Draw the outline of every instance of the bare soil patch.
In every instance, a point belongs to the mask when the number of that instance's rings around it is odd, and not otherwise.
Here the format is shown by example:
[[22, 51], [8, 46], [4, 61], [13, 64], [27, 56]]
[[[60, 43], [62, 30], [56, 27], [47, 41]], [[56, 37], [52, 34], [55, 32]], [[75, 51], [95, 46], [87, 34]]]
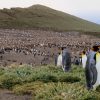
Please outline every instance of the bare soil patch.
[[27, 95], [19, 96], [15, 95], [12, 91], [4, 90], [0, 90], [0, 100], [31, 100], [33, 98], [29, 95]]

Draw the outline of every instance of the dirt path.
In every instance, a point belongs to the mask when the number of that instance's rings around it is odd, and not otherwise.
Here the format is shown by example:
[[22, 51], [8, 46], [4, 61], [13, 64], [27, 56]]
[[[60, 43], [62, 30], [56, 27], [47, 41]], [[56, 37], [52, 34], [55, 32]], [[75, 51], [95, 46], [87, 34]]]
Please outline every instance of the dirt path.
[[32, 100], [32, 97], [28, 95], [20, 96], [15, 95], [15, 94], [10, 91], [6, 90], [0, 90], [0, 100]]

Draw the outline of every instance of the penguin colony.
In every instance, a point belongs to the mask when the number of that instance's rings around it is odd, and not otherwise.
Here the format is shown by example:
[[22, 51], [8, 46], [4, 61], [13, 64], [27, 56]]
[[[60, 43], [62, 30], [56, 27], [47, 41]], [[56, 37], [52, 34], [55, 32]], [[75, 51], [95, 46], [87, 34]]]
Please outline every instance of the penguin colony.
[[[79, 34], [79, 32], [73, 32], [75, 31], [69, 32], [55, 32], [51, 31], [35, 30], [28, 30], [22, 29], [24, 30], [12, 29], [0, 29], [0, 65], [4, 66], [8, 66], [12, 64], [12, 63], [17, 64], [29, 64], [33, 66], [39, 65], [54, 64], [54, 60], [56, 53], [60, 52], [59, 51], [59, 48], [65, 46], [63, 47], [67, 47], [71, 54], [71, 62], [73, 63], [75, 59], [75, 55], [78, 60], [81, 58], [76, 56], [85, 48], [87, 48], [91, 46], [91, 45], [97, 41], [99, 41], [100, 43], [100, 39], [96, 37], [92, 36], [82, 35]], [[75, 63], [79, 64], [78, 62]]]

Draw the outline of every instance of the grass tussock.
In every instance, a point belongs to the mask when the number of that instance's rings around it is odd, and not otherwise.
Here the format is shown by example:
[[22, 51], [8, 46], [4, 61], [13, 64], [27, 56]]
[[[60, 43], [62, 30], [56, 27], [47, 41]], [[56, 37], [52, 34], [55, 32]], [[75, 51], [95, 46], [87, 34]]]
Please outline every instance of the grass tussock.
[[47, 83], [39, 82], [35, 82], [33, 83], [29, 83], [22, 86], [23, 85], [19, 85], [18, 87], [18, 85], [14, 87], [13, 91], [17, 94], [29, 94], [33, 95], [33, 100], [35, 99], [36, 100], [99, 100], [100, 98], [99, 93], [94, 91], [90, 91], [90, 93], [84, 86], [84, 85], [79, 84], [81, 83], [74, 83], [72, 84], [63, 82], [53, 83], [54, 82]]
[[30, 67], [32, 66], [28, 66], [24, 65], [26, 66], [22, 66], [10, 68], [5, 69], [2, 73], [2, 70], [0, 71], [2, 74], [0, 76], [0, 81], [1, 85], [0, 85], [2, 88], [6, 88], [11, 89], [14, 85], [18, 84], [22, 84], [31, 82], [40, 81], [45, 83], [52, 82], [66, 82], [70, 83], [79, 82], [81, 81], [81, 74], [79, 78], [78, 74], [75, 75], [73, 72], [64, 73], [62, 70], [63, 69], [58, 69], [57, 67], [51, 66], [45, 66], [45, 67], [43, 66], [35, 68]]
[[14, 67], [10, 68], [0, 69], [0, 87], [3, 88], [11, 89], [15, 94], [20, 95], [29, 94], [27, 95], [32, 95], [33, 99], [34, 100], [100, 100], [100, 94], [99, 96], [100, 90], [98, 86], [98, 89], [95, 91], [89, 91], [86, 89], [86, 85], [84, 71], [81, 66], [73, 66], [71, 70], [72, 71], [67, 72], [63, 72], [62, 69], [58, 68], [55, 66], [50, 65], [46, 66], [42, 66], [33, 68], [31, 66], [25, 65], [20, 65], [22, 66]]

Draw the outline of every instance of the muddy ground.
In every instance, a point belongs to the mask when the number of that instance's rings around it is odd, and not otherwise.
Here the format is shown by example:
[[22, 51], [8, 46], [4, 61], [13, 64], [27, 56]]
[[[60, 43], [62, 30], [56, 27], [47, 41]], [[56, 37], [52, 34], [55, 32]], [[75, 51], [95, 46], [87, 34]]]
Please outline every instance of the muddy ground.
[[29, 95], [18, 96], [13, 93], [13, 92], [6, 90], [0, 90], [0, 100], [32, 100], [32, 97]]

